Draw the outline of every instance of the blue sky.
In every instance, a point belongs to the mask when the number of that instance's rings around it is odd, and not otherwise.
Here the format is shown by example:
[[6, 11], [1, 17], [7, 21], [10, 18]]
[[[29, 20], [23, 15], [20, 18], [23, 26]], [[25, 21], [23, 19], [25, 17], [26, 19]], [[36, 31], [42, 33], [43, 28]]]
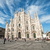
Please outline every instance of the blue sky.
[[46, 32], [50, 31], [50, 0], [0, 0], [0, 27], [1, 27], [5, 28], [6, 24], [6, 21], [10, 22], [10, 18], [13, 17], [14, 17], [15, 12], [20, 11], [21, 8], [23, 8], [27, 14], [28, 10], [29, 11], [31, 16], [33, 17], [35, 12], [37, 12], [41, 23], [42, 23], [43, 28], [44, 32]]

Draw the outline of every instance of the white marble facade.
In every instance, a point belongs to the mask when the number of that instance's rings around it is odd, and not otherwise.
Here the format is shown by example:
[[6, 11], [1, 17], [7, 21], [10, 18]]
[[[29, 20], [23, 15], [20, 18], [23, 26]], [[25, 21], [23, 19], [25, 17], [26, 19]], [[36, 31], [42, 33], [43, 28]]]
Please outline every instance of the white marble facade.
[[10, 38], [8, 39], [17, 38], [15, 37], [23, 39], [21, 38], [31, 39], [29, 38], [33, 39], [38, 38], [42, 38], [42, 34], [43, 30], [42, 25], [39, 20], [38, 15], [36, 12], [33, 17], [35, 18], [31, 18], [30, 13], [29, 15], [29, 11], [27, 15], [24, 11], [23, 9], [22, 11], [15, 13], [13, 20], [11, 17], [9, 25], [7, 21], [6, 23], [5, 36], [5, 38]]

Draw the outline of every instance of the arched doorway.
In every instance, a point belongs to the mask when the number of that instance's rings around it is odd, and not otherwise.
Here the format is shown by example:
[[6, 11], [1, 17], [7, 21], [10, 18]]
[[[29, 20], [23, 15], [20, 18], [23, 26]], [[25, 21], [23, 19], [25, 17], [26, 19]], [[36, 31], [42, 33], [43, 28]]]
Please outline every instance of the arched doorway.
[[27, 38], [29, 38], [29, 34], [27, 34]]
[[34, 32], [33, 36], [34, 34], [34, 38], [36, 38], [36, 34]]
[[21, 32], [18, 33], [18, 38], [21, 38]]

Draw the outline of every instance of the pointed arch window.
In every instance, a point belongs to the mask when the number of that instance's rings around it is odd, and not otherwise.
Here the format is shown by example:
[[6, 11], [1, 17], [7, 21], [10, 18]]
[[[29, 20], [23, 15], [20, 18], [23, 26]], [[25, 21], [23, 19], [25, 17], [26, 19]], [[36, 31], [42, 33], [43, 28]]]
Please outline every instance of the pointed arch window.
[[27, 34], [27, 38], [29, 38], [29, 34]]
[[12, 30], [13, 31], [14, 31], [13, 27]]
[[34, 25], [33, 28], [34, 30]]
[[19, 28], [21, 26], [19, 23]]
[[28, 26], [26, 28], [28, 31]]
[[36, 38], [36, 34], [35, 33], [33, 34], [34, 38]]

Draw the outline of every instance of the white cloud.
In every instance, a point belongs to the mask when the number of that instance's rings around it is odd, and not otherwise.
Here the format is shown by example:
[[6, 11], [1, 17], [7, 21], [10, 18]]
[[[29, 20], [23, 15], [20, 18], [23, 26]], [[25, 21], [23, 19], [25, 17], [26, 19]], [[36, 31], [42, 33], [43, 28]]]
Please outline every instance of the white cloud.
[[5, 18], [1, 17], [0, 18], [0, 22], [1, 24], [5, 24], [5, 20], [4, 22]]
[[25, 4], [25, 7], [28, 7], [29, 2], [28, 4], [29, 1], [27, 0]]
[[0, 17], [3, 17], [6, 18], [10, 16], [6, 15], [0, 11]]
[[32, 6], [28, 6], [26, 10], [27, 13], [29, 11], [31, 16], [33, 17], [34, 13], [36, 13], [36, 12], [40, 15], [45, 13], [45, 11], [41, 10], [41, 6], [31, 5]]
[[32, 5], [30, 6], [26, 9], [30, 11], [31, 14], [32, 11], [37, 12], [39, 11], [39, 6]]
[[[26, 1], [25, 6], [26, 7], [26, 12], [28, 12], [29, 11], [31, 16], [33, 17], [35, 12], [37, 12], [38, 14], [42, 15], [42, 14], [45, 14], [46, 13], [44, 10], [46, 10], [47, 8], [43, 9], [45, 6], [50, 6], [50, 2], [45, 4], [46, 1], [44, 0], [44, 1], [41, 0], [40, 1], [38, 0], [34, 3], [34, 5], [33, 5], [33, 1], [29, 7], [29, 0]], [[3, 9], [5, 13], [8, 13], [6, 12], [4, 7], [5, 6], [4, 3], [6, 3], [11, 13], [11, 16], [13, 14], [13, 7], [11, 6], [13, 4], [14, 5], [14, 0], [5, 0], [3, 1], [3, 0], [0, 0], [0, 5]], [[46, 23], [50, 23], [49, 17], [48, 16], [50, 16], [50, 15], [47, 15], [47, 17], [45, 15], [41, 17], [41, 22], [46, 22]], [[17, 6], [20, 2], [22, 2], [22, 0], [15, 0], [16, 2], [15, 3], [17, 3]], [[4, 17], [7, 17], [8, 15], [5, 15], [2, 12], [0, 12], [0, 16], [3, 15]], [[0, 23], [4, 23], [4, 19], [2, 20], [0, 19], [0, 21], [2, 21], [2, 22], [0, 22]], [[40, 6], [36, 6], [40, 4]], [[3, 2], [6, 1], [6, 2]], [[41, 2], [43, 2], [41, 3]], [[19, 9], [18, 9], [19, 10]], [[48, 18], [47, 18], [48, 17]], [[6, 19], [6, 18], [5, 18]], [[46, 19], [45, 18], [46, 18]]]
[[2, 1], [0, 0], [0, 6], [3, 7], [3, 0]]
[[[28, 4], [28, 0], [26, 3], [27, 6], [26, 5], [27, 10], [26, 8], [26, 12], [29, 11], [30, 11], [31, 16], [33, 16], [33, 15], [36, 11], [39, 15], [43, 15], [46, 14], [46, 10], [49, 8], [45, 6], [50, 6], [50, 2], [49, 2], [45, 4], [46, 0], [42, 1], [43, 0], [37, 0], [34, 4], [33, 6], [33, 1], [29, 7]], [[38, 7], [38, 5], [39, 5], [39, 6]], [[45, 7], [47, 8], [44, 8]]]
[[49, 20], [47, 21], [46, 22], [46, 23], [50, 23], [50, 20]]
[[30, 5], [32, 6], [28, 6], [26, 10], [27, 11], [29, 11], [31, 15], [35, 13], [36, 12], [38, 12], [40, 8], [38, 7], [40, 6]]
[[36, 5], [40, 3], [41, 2], [37, 0], [35, 4]]
[[6, 15], [0, 11], [0, 17], [2, 14], [2, 16]]
[[50, 2], [46, 3], [48, 4], [44, 4], [44, 6], [50, 6]]
[[[15, 6], [14, 2], [15, 3], [18, 5], [20, 1], [21, 3], [21, 0], [6, 0], [6, 3], [9, 8], [9, 9], [11, 13], [11, 16], [14, 12], [13, 11], [14, 8], [12, 7]], [[14, 6], [12, 6], [12, 5], [13, 5]]]
[[45, 22], [46, 23], [50, 23], [50, 15], [45, 15], [46, 11], [45, 12], [42, 8], [44, 7], [42, 6], [30, 5], [32, 6], [28, 6], [26, 10], [27, 13], [29, 11], [31, 16], [33, 17], [34, 16], [34, 12], [35, 14], [37, 11], [38, 15], [42, 15], [40, 19], [40, 20], [43, 24]]
[[40, 20], [42, 23], [50, 23], [50, 15], [45, 15], [41, 17]]

